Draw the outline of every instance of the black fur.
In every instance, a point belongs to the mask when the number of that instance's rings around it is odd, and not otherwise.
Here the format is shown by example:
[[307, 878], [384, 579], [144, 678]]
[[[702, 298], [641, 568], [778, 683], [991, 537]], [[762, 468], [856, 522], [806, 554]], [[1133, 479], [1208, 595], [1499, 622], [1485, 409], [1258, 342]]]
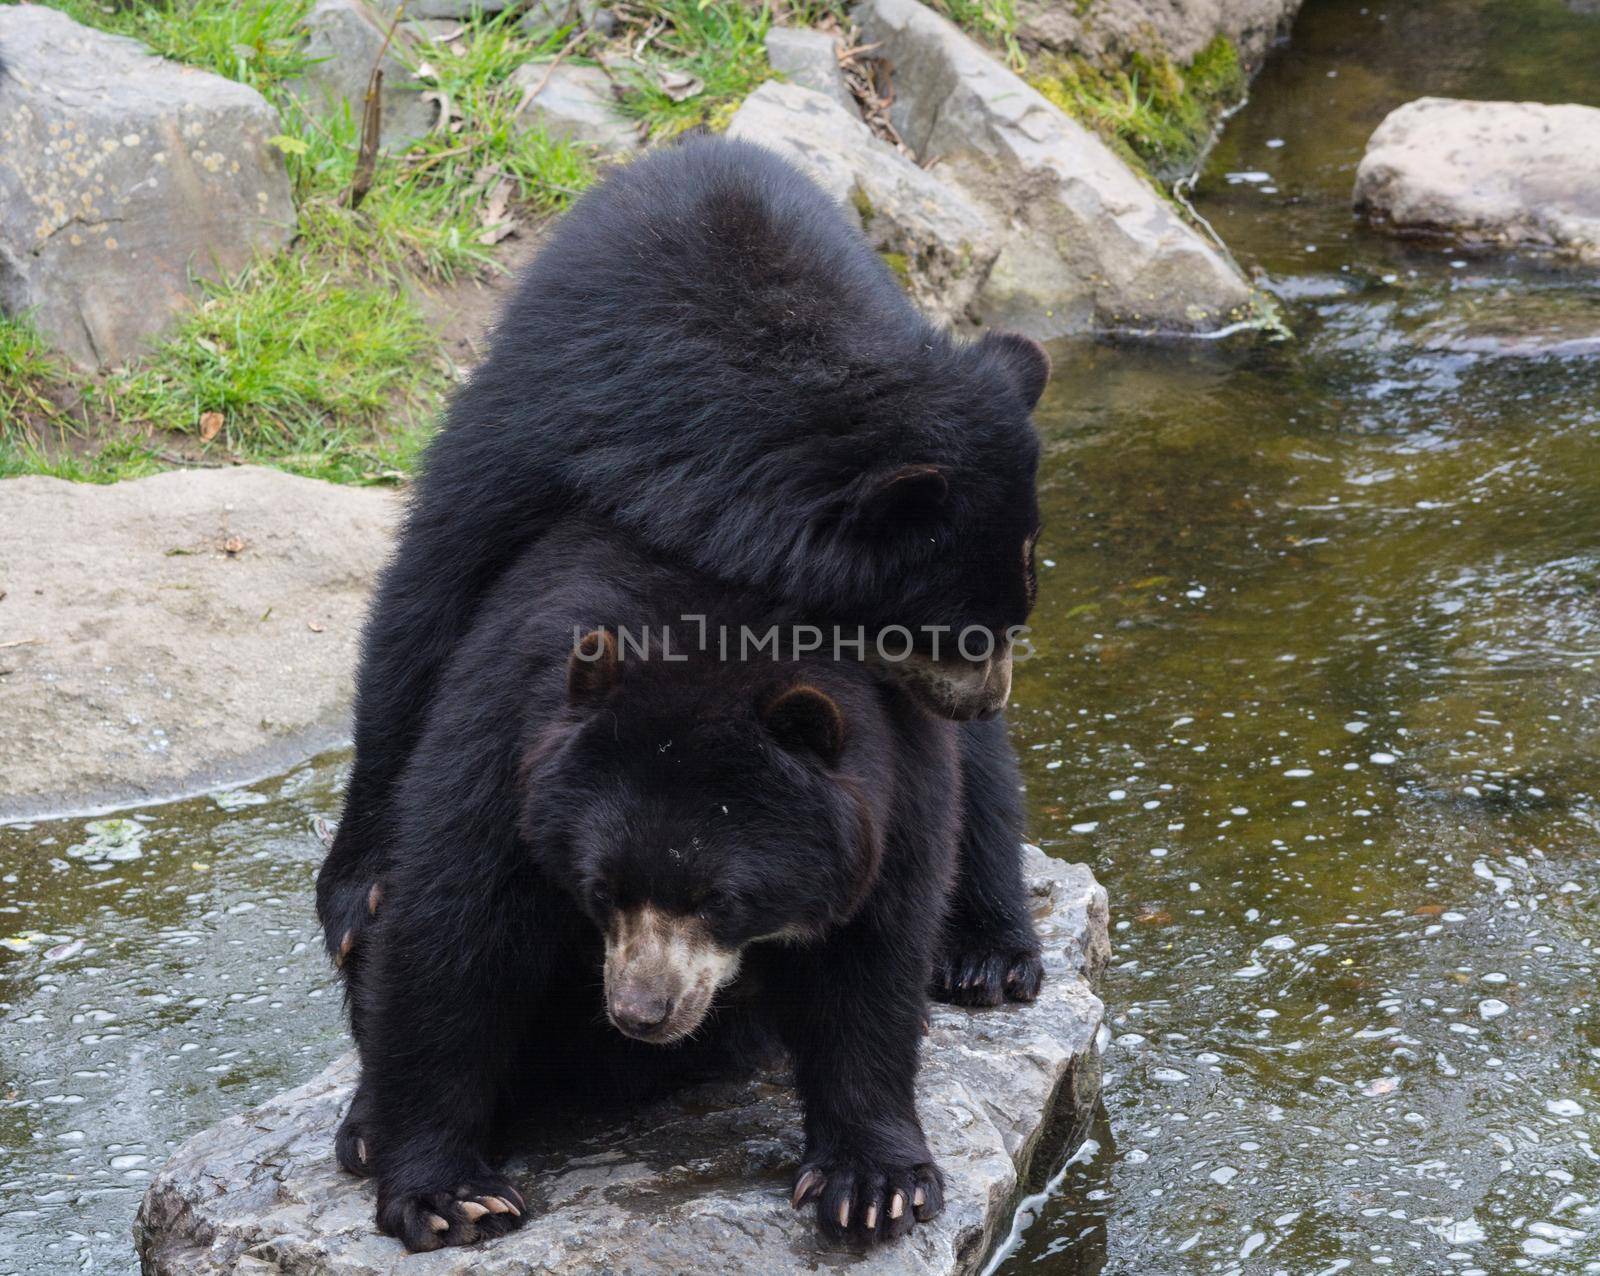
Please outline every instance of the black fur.
[[[354, 991], [364, 1074], [339, 1144], [346, 1167], [378, 1177], [378, 1225], [414, 1250], [474, 1242], [517, 1226], [525, 1198], [496, 1168], [505, 1132], [583, 1099], [630, 1098], [677, 1080], [731, 1040], [776, 1033], [791, 1054], [805, 1107], [806, 1153], [795, 1184], [798, 1201], [815, 1201], [825, 1236], [860, 1243], [893, 1239], [941, 1209], [943, 1188], [915, 1111], [915, 1080], [925, 1000], [958, 856], [959, 727], [932, 717], [894, 681], [866, 664], [811, 659], [753, 662], [620, 660], [610, 680], [570, 663], [575, 631], [669, 623], [685, 611], [762, 625], [740, 594], [644, 556], [603, 524], [578, 520], [534, 547], [504, 574], [446, 667], [419, 743], [396, 792], [392, 857]], [[698, 910], [722, 947], [743, 949], [742, 967], [691, 1044], [656, 1046], [628, 1040], [604, 1022], [599, 977], [603, 932], [616, 910], [646, 902], [674, 916]], [[693, 646], [694, 627], [673, 626], [676, 652]]]
[[563, 218], [522, 282], [484, 363], [460, 392], [420, 471], [396, 555], [382, 578], [367, 629], [357, 691], [356, 759], [337, 839], [318, 880], [318, 907], [330, 953], [349, 954], [367, 920], [366, 898], [397, 833], [389, 808], [445, 666], [505, 567], [546, 530], [588, 511], [673, 561], [822, 623], [1008, 629], [1025, 621], [1032, 602], [1031, 545], [1038, 519], [1034, 488], [1038, 444], [1028, 418], [1049, 366], [1036, 345], [1004, 334], [960, 344], [917, 315], [884, 265], [818, 189], [770, 153], [746, 144], [703, 138], [656, 153], [610, 175]]

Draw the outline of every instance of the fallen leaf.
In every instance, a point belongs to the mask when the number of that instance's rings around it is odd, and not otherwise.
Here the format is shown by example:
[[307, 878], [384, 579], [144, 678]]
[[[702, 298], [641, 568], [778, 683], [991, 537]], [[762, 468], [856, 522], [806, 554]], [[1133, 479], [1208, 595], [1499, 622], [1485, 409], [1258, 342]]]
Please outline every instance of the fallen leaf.
[[704, 82], [698, 77], [680, 71], [664, 70], [659, 73], [658, 79], [662, 90], [669, 99], [675, 102], [682, 102], [700, 94], [704, 89]]
[[1442, 914], [1445, 910], [1444, 906], [1440, 904], [1428, 904], [1417, 907], [1413, 911], [1413, 915], [1417, 916], [1432, 917], [1436, 917]]
[[1168, 910], [1144, 907], [1136, 915], [1135, 920], [1139, 923], [1161, 925], [1169, 924], [1173, 919]]
[[242, 537], [235, 535], [227, 538], [223, 543], [222, 549], [230, 556], [237, 555], [245, 549], [246, 543]]
[[485, 245], [494, 245], [516, 231], [516, 221], [508, 215], [508, 205], [516, 186], [511, 179], [502, 177], [493, 188], [480, 213], [480, 223], [484, 228], [478, 237], [478, 242]]
[[214, 440], [220, 432], [224, 423], [223, 413], [214, 410], [202, 413], [199, 420], [201, 441], [208, 442]]
[[313, 620], [308, 622], [308, 627], [312, 633], [320, 633], [325, 632], [325, 626], [318, 622]]

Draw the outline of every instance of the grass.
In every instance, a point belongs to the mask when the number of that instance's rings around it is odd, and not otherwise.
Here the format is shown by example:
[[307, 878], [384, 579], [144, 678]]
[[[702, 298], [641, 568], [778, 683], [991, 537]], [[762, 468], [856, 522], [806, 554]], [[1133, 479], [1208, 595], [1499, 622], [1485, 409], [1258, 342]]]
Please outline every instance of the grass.
[[1013, 70], [1020, 72], [1025, 69], [1027, 61], [1016, 39], [1017, 14], [1014, 0], [933, 0], [933, 4], [957, 24], [1004, 53], [1006, 60]]
[[[647, 66], [625, 76], [630, 91], [621, 103], [625, 112], [647, 124], [652, 140], [667, 138], [697, 126], [722, 131], [743, 99], [771, 74], [763, 43], [771, 21], [770, 10], [733, 0], [660, 0], [643, 7], [648, 20], [633, 28], [641, 39], [654, 30], [647, 46]], [[676, 98], [666, 85], [661, 72], [691, 76], [703, 86], [691, 96]]]
[[1054, 103], [1096, 131], [1130, 164], [1164, 184], [1194, 169], [1222, 111], [1242, 99], [1247, 82], [1235, 46], [1220, 34], [1184, 68], [1166, 58], [1134, 54], [1121, 66], [1106, 68], [1081, 58], [1044, 58], [1030, 71], [1029, 82]]
[[[519, 92], [510, 77], [523, 64], [551, 58], [568, 33], [528, 36], [510, 12], [468, 24], [460, 40], [421, 47], [417, 62], [450, 110], [445, 125], [401, 153], [381, 157], [371, 190], [356, 210], [345, 200], [357, 161], [359, 124], [352, 114], [321, 120], [301, 110], [288, 88], [305, 67], [298, 27], [312, 0], [179, 0], [133, 5], [82, 0], [55, 0], [55, 6], [86, 24], [140, 39], [160, 54], [250, 84], [279, 109], [284, 131], [274, 142], [283, 151], [297, 207], [299, 236], [292, 250], [223, 281], [201, 285], [198, 303], [149, 354], [125, 368], [91, 376], [56, 364], [27, 323], [0, 319], [0, 476], [39, 472], [94, 481], [149, 472], [176, 451], [202, 460], [219, 453], [346, 481], [395, 478], [411, 467], [446, 388], [438, 345], [409, 292], [413, 279], [446, 280], [496, 269], [485, 231], [510, 186], [512, 213], [525, 225], [561, 208], [595, 179], [592, 157], [518, 118]], [[64, 395], [77, 405], [70, 418], [56, 403]]]

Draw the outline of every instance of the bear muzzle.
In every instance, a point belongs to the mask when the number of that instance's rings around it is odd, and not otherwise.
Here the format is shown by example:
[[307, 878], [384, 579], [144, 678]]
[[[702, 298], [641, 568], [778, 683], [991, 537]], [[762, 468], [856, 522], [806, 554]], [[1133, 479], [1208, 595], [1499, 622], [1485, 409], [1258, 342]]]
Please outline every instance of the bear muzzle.
[[1006, 706], [1012, 685], [1013, 653], [1011, 644], [1000, 645], [984, 660], [969, 660], [956, 656], [935, 660], [916, 652], [901, 661], [888, 663], [888, 667], [902, 678], [906, 686], [928, 711], [940, 717], [956, 721], [982, 720], [994, 717]]
[[702, 1023], [718, 990], [738, 976], [740, 953], [717, 944], [704, 920], [692, 915], [674, 915], [648, 904], [616, 913], [607, 928], [605, 940], [604, 983], [607, 1015], [614, 1027], [631, 1038], [663, 1045], [688, 1036]]

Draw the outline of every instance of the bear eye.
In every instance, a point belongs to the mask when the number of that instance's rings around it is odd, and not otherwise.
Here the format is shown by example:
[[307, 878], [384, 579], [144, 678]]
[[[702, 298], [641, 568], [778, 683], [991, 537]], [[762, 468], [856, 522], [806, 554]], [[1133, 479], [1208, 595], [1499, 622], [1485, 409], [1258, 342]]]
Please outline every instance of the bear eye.
[[590, 897], [591, 903], [597, 911], [609, 911], [614, 904], [614, 897], [610, 889], [603, 883], [597, 883], [591, 888]]
[[703, 916], [717, 913], [725, 909], [731, 901], [725, 892], [716, 888], [712, 888], [701, 895], [696, 903], [696, 912]]

